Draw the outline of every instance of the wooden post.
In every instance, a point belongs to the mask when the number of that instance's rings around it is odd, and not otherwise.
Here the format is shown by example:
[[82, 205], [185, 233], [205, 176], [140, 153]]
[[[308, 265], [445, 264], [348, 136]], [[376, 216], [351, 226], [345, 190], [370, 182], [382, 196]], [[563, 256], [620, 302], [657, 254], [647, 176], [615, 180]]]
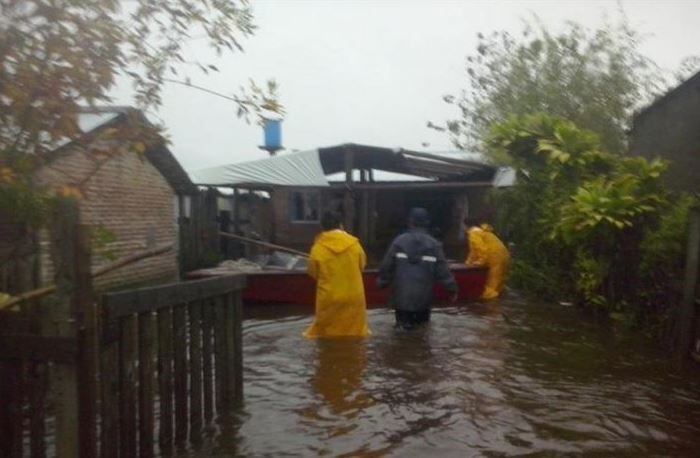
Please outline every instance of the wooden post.
[[698, 282], [698, 272], [700, 260], [700, 210], [695, 209], [690, 211], [689, 216], [687, 250], [682, 301], [679, 310], [678, 318], [679, 332], [679, 359], [684, 360], [688, 357], [692, 342], [695, 314], [695, 304]]
[[352, 193], [353, 177], [353, 169], [354, 155], [352, 151], [345, 149], [344, 152], [344, 160], [345, 180], [346, 188], [344, 194], [344, 202], [343, 206], [344, 212], [344, 222], [345, 230], [349, 232], [354, 232], [354, 201]]
[[98, 365], [97, 314], [95, 299], [92, 288], [91, 257], [90, 249], [91, 243], [91, 236], [89, 227], [81, 224], [77, 229], [75, 247], [75, 281], [78, 286], [74, 291], [73, 298], [76, 310], [78, 331], [78, 355], [77, 376], [79, 399], [79, 431], [80, 457], [93, 457], [97, 455], [97, 404], [98, 382]]
[[[369, 194], [368, 215], [368, 242], [367, 242], [370, 247], [374, 247], [376, 240], [376, 234], [377, 222], [375, 216], [376, 212], [377, 200], [377, 196], [376, 191], [367, 190]], [[372, 181], [371, 174], [372, 170], [370, 170], [370, 181]]]
[[359, 226], [360, 226], [359, 236], [361, 241], [364, 246], [367, 246], [369, 242], [369, 229], [370, 207], [369, 190], [362, 190], [361, 193], [360, 218]]
[[210, 265], [205, 266], [210, 268], [212, 260], [220, 253], [220, 247], [219, 234], [217, 190], [213, 188], [209, 188], [206, 193], [204, 199], [204, 208], [202, 214], [203, 218], [202, 222], [202, 236], [204, 243], [202, 257], [200, 262], [204, 262]]
[[[54, 223], [50, 231], [50, 250], [55, 272], [56, 293], [52, 302], [45, 309], [46, 325], [43, 332], [50, 335], [76, 339], [76, 316], [73, 299], [74, 289], [84, 286], [76, 283], [75, 248], [77, 227], [79, 216], [77, 202], [70, 200], [62, 200], [57, 203], [52, 219]], [[78, 383], [75, 364], [68, 364], [64, 362], [56, 362], [53, 367], [51, 382], [52, 395], [56, 411], [56, 456], [70, 458], [79, 456], [79, 443], [78, 426], [79, 422], [78, 393]]]
[[[233, 212], [233, 232], [237, 235], [242, 235], [240, 224], [240, 209], [242, 202], [240, 191], [237, 187], [234, 189]], [[239, 257], [244, 257], [247, 251], [244, 245], [240, 243], [235, 243], [233, 252], [234, 256]]]

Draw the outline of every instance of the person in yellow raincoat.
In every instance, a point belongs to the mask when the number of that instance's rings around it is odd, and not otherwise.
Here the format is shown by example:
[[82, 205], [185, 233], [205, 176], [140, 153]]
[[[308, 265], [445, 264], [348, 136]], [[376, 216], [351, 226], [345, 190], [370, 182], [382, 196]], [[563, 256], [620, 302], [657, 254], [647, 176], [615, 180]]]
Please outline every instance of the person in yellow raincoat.
[[366, 255], [358, 239], [341, 229], [339, 215], [332, 213], [323, 213], [321, 221], [323, 232], [318, 235], [311, 250], [307, 273], [317, 281], [315, 312], [315, 318], [311, 326], [303, 333], [306, 338], [334, 337], [364, 337], [370, 334], [367, 319], [365, 293], [362, 272], [366, 264]]
[[487, 224], [480, 224], [477, 220], [466, 218], [464, 222], [467, 229], [466, 233], [468, 241], [468, 245], [469, 253], [466, 262], [467, 266], [485, 266], [489, 269], [484, 291], [481, 298], [486, 300], [498, 298], [503, 291], [510, 262], [510, 254], [508, 250], [499, 238], [495, 235], [491, 226]]

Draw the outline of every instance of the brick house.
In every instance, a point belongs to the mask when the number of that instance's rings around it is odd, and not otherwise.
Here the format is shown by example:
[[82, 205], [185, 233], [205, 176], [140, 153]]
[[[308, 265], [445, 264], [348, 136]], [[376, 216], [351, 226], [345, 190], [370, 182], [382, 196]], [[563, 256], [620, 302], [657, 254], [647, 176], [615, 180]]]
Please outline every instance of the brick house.
[[[104, 246], [110, 257], [93, 254], [93, 269], [109, 263], [112, 258], [118, 258], [149, 248], [165, 244], [174, 244], [175, 248], [167, 253], [135, 263], [108, 274], [96, 281], [97, 288], [178, 280], [180, 272], [178, 258], [178, 218], [183, 197], [195, 194], [196, 188], [178, 162], [159, 137], [143, 143], [139, 142], [139, 132], [147, 132], [143, 128], [148, 122], [139, 110], [125, 107], [107, 107], [86, 111], [79, 115], [79, 124], [83, 134], [80, 140], [65, 144], [54, 151], [49, 161], [35, 173], [36, 183], [52, 191], [66, 187], [78, 187], [82, 195], [80, 202], [80, 221], [111, 235], [114, 239]], [[49, 255], [47, 234], [44, 229], [36, 235], [16, 226], [12, 229], [16, 234], [24, 232], [26, 244], [35, 247], [32, 254], [26, 248], [17, 261], [24, 274], [0, 272], [5, 278], [6, 291], [27, 289], [27, 282], [35, 286], [52, 282], [52, 263]], [[0, 255], [8, 250], [7, 244], [13, 242], [7, 225], [0, 224]], [[156, 146], [146, 148], [134, 148], [134, 142]], [[20, 283], [13, 288], [10, 280], [14, 277]], [[33, 279], [29, 282], [19, 277], [28, 275]]]
[[670, 164], [667, 183], [673, 190], [692, 192], [700, 192], [700, 125], [700, 72], [699, 72], [658, 99], [635, 116], [630, 134], [630, 153], [651, 159], [657, 157], [668, 160]]

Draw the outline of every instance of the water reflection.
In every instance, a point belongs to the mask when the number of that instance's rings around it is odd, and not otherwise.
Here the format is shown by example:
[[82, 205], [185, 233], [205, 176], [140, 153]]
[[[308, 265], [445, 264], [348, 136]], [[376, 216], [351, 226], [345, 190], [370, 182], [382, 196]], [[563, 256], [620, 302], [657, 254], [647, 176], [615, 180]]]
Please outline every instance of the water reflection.
[[374, 336], [363, 340], [350, 339], [309, 341], [299, 337], [312, 318], [295, 314], [253, 318], [245, 321], [245, 408], [231, 427], [222, 428], [213, 448], [200, 456], [554, 456], [696, 456], [700, 446], [700, 373], [679, 374], [645, 343], [641, 344], [618, 331], [587, 320], [572, 309], [507, 300], [503, 302], [436, 309], [430, 325], [410, 332], [393, 330], [394, 315], [388, 310], [372, 310], [369, 315]]
[[316, 392], [323, 400], [334, 415], [343, 415], [350, 418], [356, 415], [360, 409], [368, 405], [369, 399], [366, 393], [362, 388], [362, 384], [367, 364], [367, 344], [366, 339], [321, 339], [316, 341], [316, 349], [315, 372], [312, 378], [311, 383]]

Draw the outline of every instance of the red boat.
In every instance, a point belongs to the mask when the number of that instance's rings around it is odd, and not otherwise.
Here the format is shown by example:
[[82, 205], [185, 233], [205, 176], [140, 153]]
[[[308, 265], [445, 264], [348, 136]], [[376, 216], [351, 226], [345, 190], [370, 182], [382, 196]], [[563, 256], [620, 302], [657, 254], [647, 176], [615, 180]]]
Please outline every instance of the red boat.
[[[313, 305], [315, 301], [315, 281], [303, 271], [293, 270], [265, 270], [256, 272], [247, 273], [247, 287], [243, 294], [243, 299], [246, 304], [269, 304]], [[486, 280], [487, 268], [468, 267], [460, 263], [452, 263], [449, 267], [459, 286], [459, 301], [477, 299], [482, 294]], [[369, 307], [386, 306], [390, 293], [390, 288], [380, 289], [376, 286], [377, 269], [367, 269], [364, 273], [364, 283], [367, 303]], [[224, 275], [228, 273], [219, 269], [204, 269], [190, 273], [190, 278], [218, 275]], [[438, 302], [448, 300], [448, 293], [437, 283], [435, 289], [435, 298]]]

